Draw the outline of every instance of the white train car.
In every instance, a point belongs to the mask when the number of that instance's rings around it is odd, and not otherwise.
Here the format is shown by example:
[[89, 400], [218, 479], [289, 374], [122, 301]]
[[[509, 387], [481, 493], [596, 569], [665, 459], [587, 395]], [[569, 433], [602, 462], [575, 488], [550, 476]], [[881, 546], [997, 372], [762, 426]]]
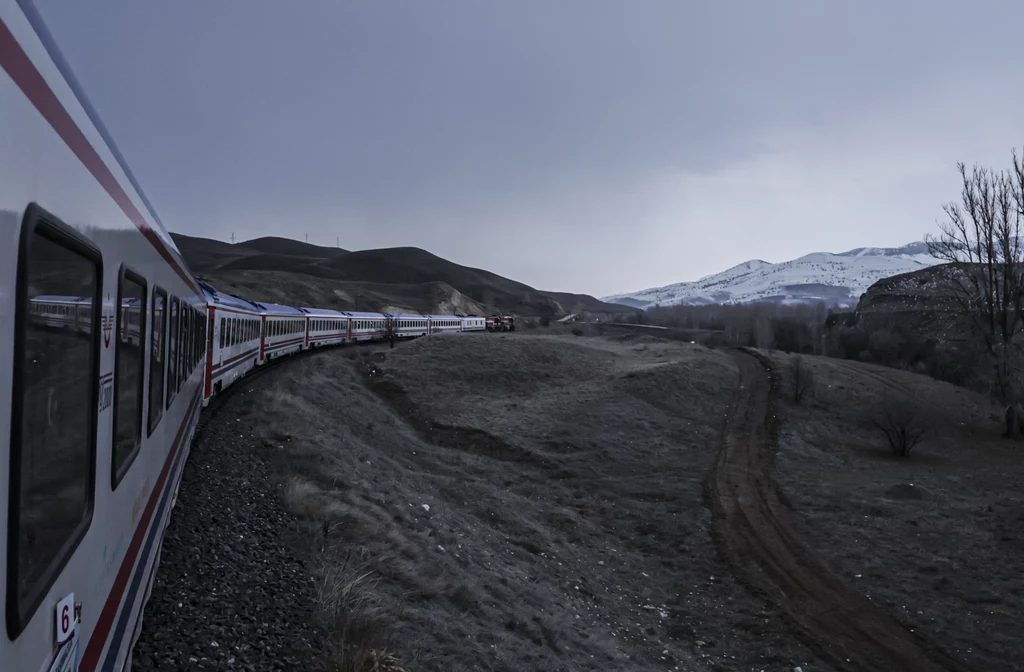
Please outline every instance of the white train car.
[[211, 338], [207, 348], [207, 370], [204, 393], [204, 406], [212, 395], [228, 387], [258, 365], [261, 359], [263, 320], [262, 310], [259, 305], [236, 296], [221, 293], [207, 283], [200, 283], [207, 300], [207, 311], [209, 323], [212, 327]]
[[344, 344], [347, 338], [349, 318], [342, 312], [328, 309], [306, 308], [299, 308], [306, 316], [308, 322], [306, 348], [313, 348]]
[[388, 315], [380, 313], [345, 311], [344, 313], [349, 319], [348, 342], [357, 343], [383, 340], [387, 334]]
[[[0, 668], [14, 672], [120, 670], [131, 666], [130, 654], [201, 404], [205, 345], [205, 297], [59, 54], [30, 0], [0, 0], [0, 229], [0, 445], [0, 544], [0, 599], [3, 603], [5, 636], [0, 638]], [[78, 327], [56, 329], [46, 322], [50, 307], [73, 307]], [[126, 304], [138, 308], [137, 339], [117, 337], [134, 329], [124, 324]], [[46, 297], [75, 297], [74, 303], [52, 302]]]
[[38, 324], [50, 328], [58, 329], [63, 328], [73, 328], [77, 320], [77, 313], [78, 303], [82, 297], [39, 295], [31, 298], [30, 303], [31, 318]]
[[414, 338], [426, 335], [430, 332], [430, 317], [418, 314], [398, 314], [389, 316], [393, 321], [395, 334], [398, 339], [405, 339]]
[[259, 302], [255, 304], [260, 308], [264, 323], [264, 334], [261, 355], [259, 359], [260, 364], [282, 356], [299, 352], [305, 349], [306, 337], [306, 314], [298, 308], [289, 306]]
[[473, 315], [469, 316], [464, 316], [461, 318], [462, 322], [462, 331], [486, 331], [486, 318]]
[[463, 320], [461, 317], [452, 315], [430, 315], [426, 316], [428, 320], [428, 333], [451, 332], [458, 332], [463, 331]]

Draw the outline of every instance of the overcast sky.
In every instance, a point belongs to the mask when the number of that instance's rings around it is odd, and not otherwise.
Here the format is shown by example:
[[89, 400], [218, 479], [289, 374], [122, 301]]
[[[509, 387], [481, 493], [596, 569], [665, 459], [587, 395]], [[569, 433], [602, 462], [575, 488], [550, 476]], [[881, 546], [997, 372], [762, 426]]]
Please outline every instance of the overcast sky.
[[1024, 3], [945, 0], [828, 2], [823, 0], [619, 0], [172, 0], [36, 0], [77, 75], [169, 230], [230, 240], [277, 234], [352, 249], [412, 245], [460, 263], [482, 267], [541, 288], [604, 295], [697, 278], [752, 258], [782, 261], [815, 251], [901, 245], [933, 231], [943, 202], [957, 196], [956, 160], [1004, 167], [1014, 146], [1023, 144], [1024, 60], [1019, 49]]

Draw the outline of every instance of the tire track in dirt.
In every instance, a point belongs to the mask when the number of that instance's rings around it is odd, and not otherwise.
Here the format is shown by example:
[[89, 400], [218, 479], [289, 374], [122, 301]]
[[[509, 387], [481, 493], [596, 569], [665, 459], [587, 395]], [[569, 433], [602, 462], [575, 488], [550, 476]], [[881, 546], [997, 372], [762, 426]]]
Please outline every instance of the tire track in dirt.
[[[887, 388], [901, 392], [909, 397], [917, 399], [918, 395], [913, 390], [904, 384], [894, 380], [885, 375], [849, 361], [836, 359], [829, 362], [835, 367], [851, 373], [862, 378], [876, 382]], [[929, 400], [923, 399], [924, 403], [930, 406], [938, 407]]]
[[805, 546], [786, 515], [772, 477], [777, 428], [776, 406], [778, 379], [768, 360], [744, 350], [734, 354], [741, 376], [730, 407], [719, 452], [704, 485], [715, 517], [715, 541], [739, 578], [754, 592], [763, 595], [779, 606], [806, 644], [838, 670], [885, 670], [913, 672], [968, 672], [971, 668], [903, 627], [890, 614], [847, 586], [828, 566]]

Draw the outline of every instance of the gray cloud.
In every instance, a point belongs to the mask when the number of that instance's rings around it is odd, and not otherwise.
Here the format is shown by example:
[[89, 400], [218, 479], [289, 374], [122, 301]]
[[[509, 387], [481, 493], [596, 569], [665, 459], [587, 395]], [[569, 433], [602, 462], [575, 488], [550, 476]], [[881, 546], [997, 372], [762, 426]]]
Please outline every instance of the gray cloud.
[[943, 201], [956, 196], [954, 161], [1003, 163], [1015, 143], [1023, 64], [1015, 52], [1023, 8], [1012, 2], [783, 2], [573, 1], [299, 2], [179, 0], [173, 3], [38, 1], [41, 11], [87, 91], [170, 229], [224, 238], [308, 233], [312, 242], [356, 248], [411, 244], [542, 287], [603, 294], [694, 278], [755, 256], [778, 261], [815, 250], [907, 243], [931, 228]]

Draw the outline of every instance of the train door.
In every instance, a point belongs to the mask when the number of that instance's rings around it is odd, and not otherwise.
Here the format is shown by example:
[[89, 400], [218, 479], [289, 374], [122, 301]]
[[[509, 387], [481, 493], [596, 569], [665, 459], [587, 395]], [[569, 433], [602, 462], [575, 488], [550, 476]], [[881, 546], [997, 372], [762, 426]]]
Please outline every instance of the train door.
[[214, 307], [210, 306], [208, 309], [206, 348], [206, 372], [204, 386], [204, 405], [206, 399], [212, 396], [212, 371], [216, 350], [217, 339], [219, 338], [219, 326], [216, 319], [216, 312]]

